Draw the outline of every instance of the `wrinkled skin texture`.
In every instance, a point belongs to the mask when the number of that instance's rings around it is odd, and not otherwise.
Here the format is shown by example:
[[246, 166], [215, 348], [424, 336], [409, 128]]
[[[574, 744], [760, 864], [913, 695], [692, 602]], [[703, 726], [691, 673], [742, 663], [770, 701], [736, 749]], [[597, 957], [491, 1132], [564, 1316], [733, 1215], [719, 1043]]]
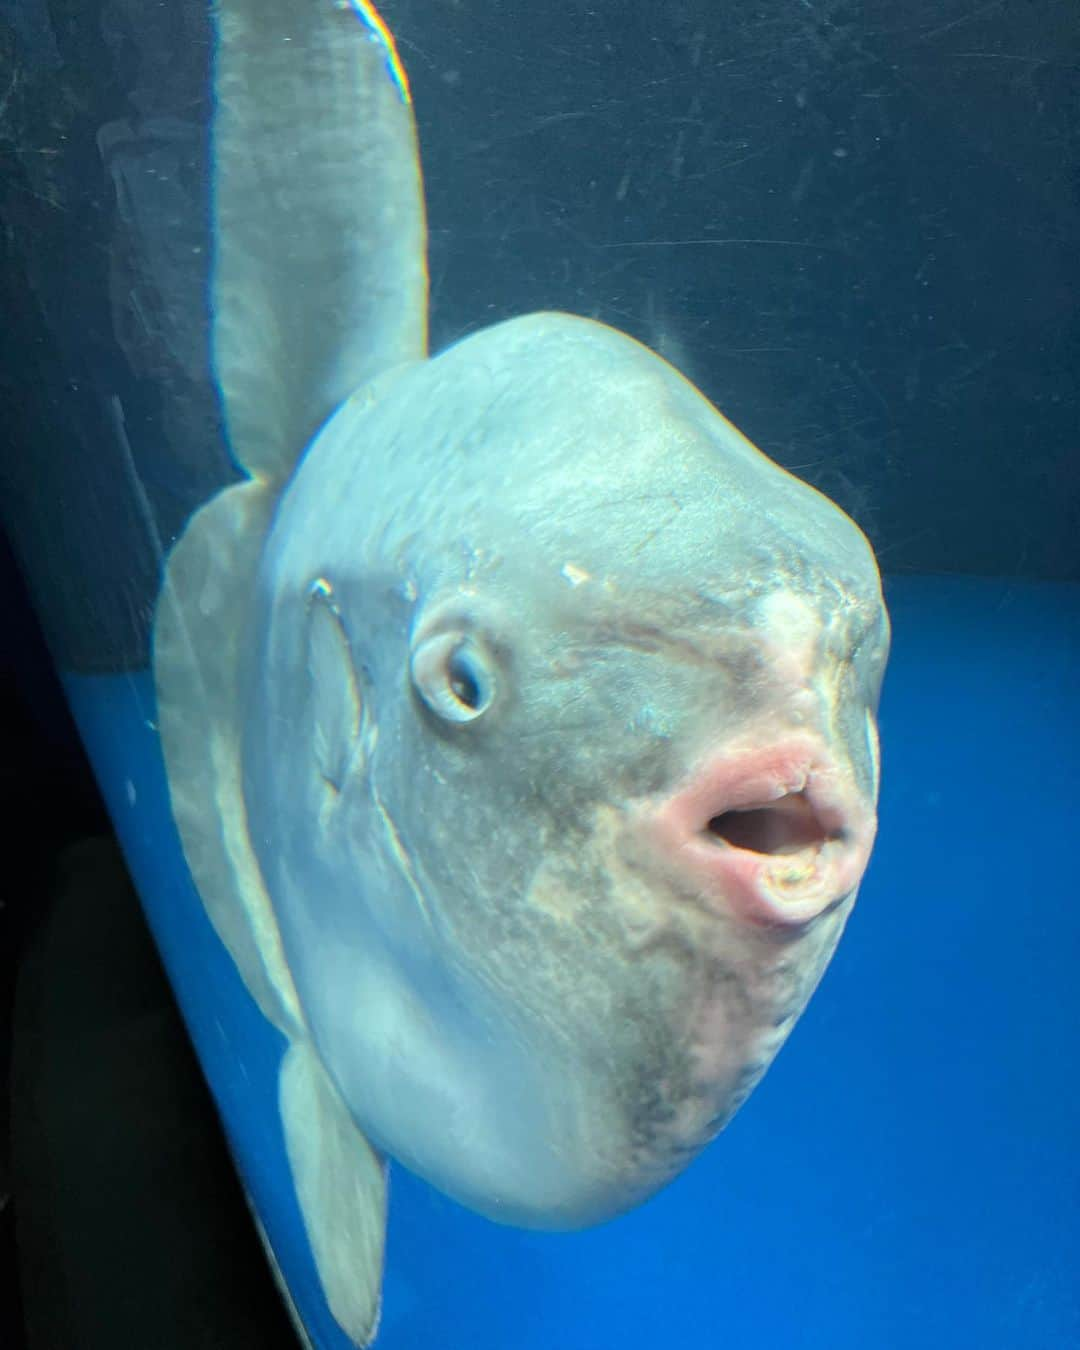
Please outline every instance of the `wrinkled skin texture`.
[[249, 827], [311, 1038], [367, 1138], [457, 1198], [499, 1220], [565, 1228], [602, 1220], [635, 1204], [671, 1178], [729, 1119], [768, 1065], [815, 987], [841, 933], [872, 843], [878, 775], [874, 715], [889, 637], [877, 571], [867, 541], [838, 508], [764, 458], [664, 361], [600, 324], [541, 314], [486, 330], [431, 361], [391, 371], [345, 404], [314, 441], [280, 504], [260, 565], [244, 738], [244, 796]]

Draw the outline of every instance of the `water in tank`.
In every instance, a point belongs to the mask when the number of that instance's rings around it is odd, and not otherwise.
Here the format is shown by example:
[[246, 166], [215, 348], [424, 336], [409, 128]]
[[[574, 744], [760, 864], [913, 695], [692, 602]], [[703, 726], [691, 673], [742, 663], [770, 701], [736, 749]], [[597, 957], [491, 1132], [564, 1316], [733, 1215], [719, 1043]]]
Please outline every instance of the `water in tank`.
[[[68, 1344], [251, 1344], [268, 1301], [312, 1347], [830, 1347], [1077, 1346], [1080, 1096], [1075, 1079], [1080, 921], [1069, 859], [1080, 611], [1076, 173], [1080, 22], [1068, 3], [611, 0], [222, 0], [150, 7], [125, 0], [9, 0], [0, 10], [4, 242], [4, 524], [195, 1052], [277, 1289], [234, 1284], [224, 1198], [186, 1251], [175, 1196], [204, 1182], [198, 1157], [157, 1154], [159, 1126], [184, 1124], [178, 1069], [134, 1051], [144, 1128], [115, 1172], [147, 1177], [139, 1226], [115, 1186], [110, 1231], [127, 1229], [128, 1265], [84, 1217], [79, 1239], [52, 1237], [49, 1214], [99, 1170], [26, 1145], [14, 1168], [16, 1238], [53, 1272], [28, 1281], [67, 1317]], [[90, 1024], [83, 979], [122, 946], [90, 902], [63, 962], [33, 967]], [[95, 1055], [138, 1042], [136, 1021], [115, 1019], [83, 1057], [72, 1144], [120, 1109]], [[139, 1249], [160, 1239], [181, 1279], [132, 1341]], [[13, 1091], [17, 1138], [54, 1138], [29, 1082], [58, 1045], [40, 1034]], [[94, 1332], [73, 1296], [100, 1247]], [[41, 1314], [26, 1319], [29, 1346], [50, 1343]]]

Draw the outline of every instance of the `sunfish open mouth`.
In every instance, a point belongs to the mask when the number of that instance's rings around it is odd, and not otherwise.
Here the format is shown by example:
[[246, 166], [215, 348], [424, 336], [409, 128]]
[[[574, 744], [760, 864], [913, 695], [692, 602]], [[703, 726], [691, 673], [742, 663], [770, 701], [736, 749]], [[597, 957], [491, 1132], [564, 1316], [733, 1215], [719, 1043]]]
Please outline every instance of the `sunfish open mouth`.
[[787, 794], [778, 800], [754, 806], [731, 809], [711, 818], [706, 827], [709, 834], [720, 842], [756, 853], [774, 855], [792, 854], [823, 845], [837, 837], [822, 823], [805, 791]]
[[847, 772], [841, 769], [821, 742], [801, 736], [761, 749], [722, 751], [708, 759], [660, 808], [651, 822], [651, 837], [677, 868], [695, 884], [710, 907], [725, 909], [752, 923], [804, 924], [849, 895], [857, 887], [868, 860], [875, 830], [874, 813]]

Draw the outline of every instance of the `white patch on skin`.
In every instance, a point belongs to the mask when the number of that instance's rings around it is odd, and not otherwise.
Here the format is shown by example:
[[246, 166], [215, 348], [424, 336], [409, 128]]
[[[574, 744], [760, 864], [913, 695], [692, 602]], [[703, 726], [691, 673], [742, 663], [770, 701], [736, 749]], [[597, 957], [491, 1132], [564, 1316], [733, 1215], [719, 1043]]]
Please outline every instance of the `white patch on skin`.
[[762, 630], [772, 649], [769, 656], [779, 678], [793, 685], [803, 686], [811, 679], [819, 664], [819, 647], [823, 626], [820, 614], [811, 603], [790, 591], [776, 590], [765, 596], [758, 605], [758, 619]]
[[[620, 810], [611, 805], [599, 804], [595, 809], [588, 846], [589, 859], [600, 866], [614, 881], [626, 950], [633, 951], [646, 945], [671, 921], [671, 909], [653, 880], [627, 865], [624, 855], [625, 818]], [[554, 853], [544, 859], [534, 875], [526, 902], [562, 924], [575, 924], [595, 898], [588, 890], [575, 890], [567, 886], [568, 860], [564, 854]]]

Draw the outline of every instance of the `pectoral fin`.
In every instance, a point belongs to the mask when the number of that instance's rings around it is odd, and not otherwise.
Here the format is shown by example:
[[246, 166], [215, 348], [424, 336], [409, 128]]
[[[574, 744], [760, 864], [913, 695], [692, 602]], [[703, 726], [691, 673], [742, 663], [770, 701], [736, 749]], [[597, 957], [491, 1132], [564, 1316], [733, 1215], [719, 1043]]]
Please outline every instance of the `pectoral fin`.
[[246, 985], [266, 1016], [286, 1033], [300, 1021], [299, 1009], [273, 912], [249, 838], [241, 781], [240, 731], [243, 724], [240, 683], [256, 568], [274, 501], [269, 491], [255, 483], [230, 488], [198, 512], [171, 554], [158, 607], [154, 635], [154, 666], [160, 737], [167, 770], [173, 812], [191, 874], [214, 927], [235, 961]]

